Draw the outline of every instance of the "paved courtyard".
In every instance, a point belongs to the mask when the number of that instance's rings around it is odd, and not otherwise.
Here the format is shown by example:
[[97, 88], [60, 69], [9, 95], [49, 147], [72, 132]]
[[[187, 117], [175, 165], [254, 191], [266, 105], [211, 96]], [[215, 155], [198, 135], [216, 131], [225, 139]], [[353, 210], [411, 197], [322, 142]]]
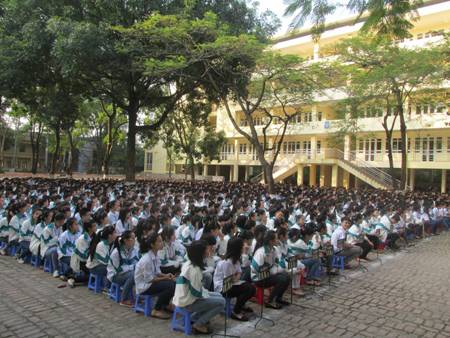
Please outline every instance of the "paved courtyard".
[[[374, 261], [367, 265], [368, 271], [357, 270], [346, 272], [346, 277], [334, 281], [335, 286], [326, 286], [316, 289], [322, 297], [313, 296], [295, 302], [300, 306], [292, 306], [281, 311], [266, 311], [265, 315], [277, 323], [272, 327], [264, 321], [254, 330], [256, 319], [244, 324], [231, 321], [229, 333], [246, 337], [352, 337], [450, 337], [450, 234], [444, 234], [420, 242], [406, 251], [394, 254], [386, 253], [381, 256], [382, 262]], [[39, 270], [27, 265], [20, 265], [12, 257], [0, 257], [0, 337], [128, 337], [182, 337], [183, 334], [170, 332], [168, 322], [144, 317], [114, 303], [102, 295], [95, 295], [85, 287], [69, 288], [57, 288], [66, 284]], [[224, 318], [220, 317], [213, 322], [214, 329], [220, 330]]]

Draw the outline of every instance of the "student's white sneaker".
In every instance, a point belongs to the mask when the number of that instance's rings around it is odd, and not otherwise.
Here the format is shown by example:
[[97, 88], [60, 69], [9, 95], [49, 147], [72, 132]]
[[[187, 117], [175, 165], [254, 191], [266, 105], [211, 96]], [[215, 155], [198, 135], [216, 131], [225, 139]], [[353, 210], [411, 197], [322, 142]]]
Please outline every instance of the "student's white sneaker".
[[53, 277], [56, 278], [60, 277], [59, 276], [59, 273], [56, 269], [53, 273]]
[[75, 287], [75, 280], [73, 278], [69, 278], [67, 282], [70, 287], [73, 288]]
[[22, 259], [20, 257], [18, 260], [18, 263], [23, 264], [26, 262]]
[[6, 250], [5, 249], [1, 249], [0, 251], [0, 255], [5, 256], [6, 254]]

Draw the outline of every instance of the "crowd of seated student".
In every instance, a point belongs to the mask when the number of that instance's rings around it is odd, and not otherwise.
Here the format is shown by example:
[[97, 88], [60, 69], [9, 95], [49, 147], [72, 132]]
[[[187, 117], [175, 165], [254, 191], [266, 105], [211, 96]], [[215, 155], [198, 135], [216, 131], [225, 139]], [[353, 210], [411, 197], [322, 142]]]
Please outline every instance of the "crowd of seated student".
[[[252, 310], [247, 303], [255, 295], [257, 287], [271, 288], [265, 306], [275, 310], [290, 305], [282, 298], [290, 285], [295, 295], [303, 296], [300, 279], [303, 274], [307, 285], [320, 286], [323, 261], [328, 273], [336, 273], [331, 266], [331, 256], [317, 255], [318, 249], [331, 248], [334, 255], [342, 257], [348, 268], [352, 259], [368, 259], [369, 252], [385, 245], [395, 250], [419, 237], [438, 234], [449, 225], [447, 196], [433, 193], [401, 193], [372, 190], [351, 191], [340, 188], [327, 188], [279, 186], [277, 195], [270, 196], [261, 185], [202, 182], [163, 182], [141, 181], [131, 184], [114, 181], [35, 179], [5, 179], [0, 182], [0, 254], [4, 255], [16, 248], [19, 264], [29, 260], [32, 254], [52, 263], [54, 277], [66, 280], [70, 287], [87, 283], [90, 272], [104, 279], [106, 288], [113, 282], [123, 288], [121, 305], [132, 307], [132, 294], [158, 296], [151, 316], [168, 320], [175, 306], [187, 308], [192, 314], [194, 332], [210, 333], [208, 324], [211, 318], [224, 311], [225, 297], [236, 298], [231, 317], [240, 321], [249, 321]], [[233, 282], [231, 289], [223, 291], [223, 280], [231, 277]], [[286, 263], [293, 257], [297, 260], [292, 275]]]

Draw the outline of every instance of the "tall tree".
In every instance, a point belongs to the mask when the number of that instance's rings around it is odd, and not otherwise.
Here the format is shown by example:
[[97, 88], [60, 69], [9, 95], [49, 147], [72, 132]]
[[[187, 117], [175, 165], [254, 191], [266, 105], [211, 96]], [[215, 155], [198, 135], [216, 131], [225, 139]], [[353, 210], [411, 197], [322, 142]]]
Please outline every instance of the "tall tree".
[[408, 49], [393, 43], [388, 39], [382, 39], [368, 35], [362, 35], [344, 41], [337, 45], [336, 52], [339, 57], [339, 67], [351, 80], [346, 90], [350, 96], [376, 100], [385, 110], [383, 125], [387, 134], [392, 136], [392, 130], [395, 124], [394, 120], [398, 118], [401, 137], [401, 177], [400, 188], [404, 190], [406, 186], [407, 166], [407, 148], [406, 134], [407, 130], [405, 108], [407, 101], [417, 92], [423, 90], [438, 89], [448, 76], [449, 46], [446, 40], [438, 45], [420, 49]]
[[[321, 89], [317, 82], [319, 65], [306, 65], [300, 58], [290, 55], [281, 55], [263, 51], [262, 46], [254, 41], [242, 38], [238, 41], [228, 41], [220, 47], [228, 50], [228, 54], [215, 64], [206, 63], [215, 72], [209, 72], [208, 80], [212, 88], [216, 90], [231, 122], [237, 132], [245, 138], [252, 146], [257, 155], [263, 169], [265, 181], [271, 194], [275, 192], [275, 185], [273, 174], [274, 167], [283, 144], [285, 135], [288, 127], [300, 113], [312, 103], [314, 92]], [[231, 102], [237, 106], [233, 109]], [[237, 72], [242, 75], [236, 77]]]

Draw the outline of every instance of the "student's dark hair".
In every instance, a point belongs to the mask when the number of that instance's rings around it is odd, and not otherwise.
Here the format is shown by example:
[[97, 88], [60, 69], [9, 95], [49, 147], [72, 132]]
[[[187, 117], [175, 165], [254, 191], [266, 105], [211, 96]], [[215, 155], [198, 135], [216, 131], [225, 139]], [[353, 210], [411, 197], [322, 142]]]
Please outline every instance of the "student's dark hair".
[[167, 226], [164, 226], [161, 233], [161, 238], [162, 236], [163, 241], [168, 242], [169, 242], [172, 236], [175, 232], [174, 228], [170, 225], [165, 225]]
[[142, 254], [149, 252], [151, 249], [153, 244], [156, 243], [157, 240], [160, 235], [156, 232], [152, 231], [149, 235], [148, 237], [142, 239], [140, 243], [140, 250]]
[[244, 243], [242, 239], [238, 237], [236, 237], [230, 239], [227, 244], [227, 248], [225, 258], [227, 259], [231, 259], [233, 263], [234, 264], [238, 262], [240, 260], [243, 246]]
[[75, 223], [77, 222], [76, 218], [72, 217], [71, 217], [67, 219], [63, 225], [63, 228], [62, 226], [63, 231], [64, 231], [68, 230], [71, 225], [75, 222]]
[[217, 244], [217, 240], [216, 239], [213, 235], [207, 234], [206, 234], [201, 237], [201, 240], [205, 241], [209, 246], [213, 246]]
[[243, 215], [239, 215], [236, 219], [236, 224], [238, 228], [245, 229], [245, 226], [248, 219], [247, 216]]
[[119, 218], [117, 219], [121, 220], [122, 224], [125, 224], [126, 218], [129, 212], [130, 212], [129, 208], [121, 208], [119, 212]]
[[187, 254], [189, 259], [192, 263], [193, 265], [198, 267], [202, 270], [204, 270], [204, 260], [207, 247], [207, 243], [205, 241], [201, 240], [196, 240], [198, 241], [193, 241], [187, 248]]
[[278, 231], [276, 232], [278, 237], [283, 236], [287, 236], [288, 231], [286, 230], [288, 229], [280, 227], [276, 230]]
[[92, 219], [87, 222], [84, 222], [83, 225], [83, 229], [87, 234], [91, 228], [95, 225], [96, 225], [95, 221]]
[[150, 226], [148, 224], [148, 220], [146, 219], [141, 219], [143, 218], [139, 219], [138, 223], [137, 223], [135, 231], [136, 237], [139, 243], [142, 240], [144, 232], [150, 230]]
[[265, 233], [263, 241], [261, 246], [258, 247], [258, 244], [256, 249], [255, 247], [255, 253], [257, 249], [262, 246], [268, 246], [270, 242], [271, 241], [276, 239], [276, 235], [275, 231], [269, 230]]
[[86, 215], [86, 214], [90, 212], [90, 210], [86, 207], [84, 207], [80, 209], [79, 213], [80, 217], [82, 217]]
[[208, 223], [205, 227], [203, 232], [204, 234], [208, 234], [212, 232], [214, 230], [219, 229], [219, 225], [215, 222], [212, 222]]
[[223, 235], [235, 235], [231, 233], [234, 227], [234, 224], [231, 222], [227, 222], [229, 223], [225, 223], [222, 227], [222, 231], [221, 229]]
[[97, 224], [101, 224], [102, 220], [107, 217], [107, 213], [102, 209], [100, 209], [94, 214], [93, 218]]
[[119, 267], [122, 266], [123, 260], [121, 253], [121, 247], [123, 247], [125, 243], [125, 240], [127, 240], [131, 238], [133, 233], [131, 230], [127, 230], [123, 232], [120, 237], [117, 237], [114, 242], [113, 247], [115, 249], [117, 249], [119, 257]]
[[64, 213], [59, 212], [55, 215], [54, 219], [55, 223], [57, 221], [65, 220], [65, 216]]
[[95, 235], [92, 239], [89, 248], [89, 256], [92, 260], [94, 257], [97, 245], [101, 240], [106, 240], [109, 236], [109, 235], [113, 234], [115, 230], [114, 226], [109, 225], [105, 227], [96, 234]]
[[253, 239], [254, 237], [252, 232], [247, 230], [243, 230], [245, 231], [239, 232], [238, 237], [244, 240], [248, 240], [249, 241]]
[[293, 228], [289, 230], [288, 237], [291, 241], [297, 241], [300, 236], [301, 236], [301, 232], [300, 230], [296, 228]]

